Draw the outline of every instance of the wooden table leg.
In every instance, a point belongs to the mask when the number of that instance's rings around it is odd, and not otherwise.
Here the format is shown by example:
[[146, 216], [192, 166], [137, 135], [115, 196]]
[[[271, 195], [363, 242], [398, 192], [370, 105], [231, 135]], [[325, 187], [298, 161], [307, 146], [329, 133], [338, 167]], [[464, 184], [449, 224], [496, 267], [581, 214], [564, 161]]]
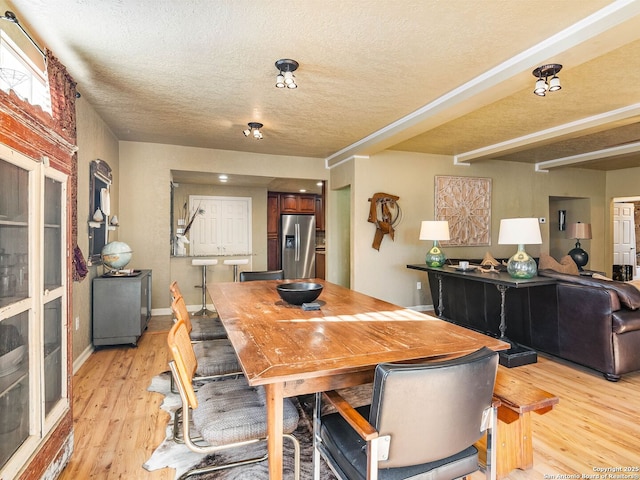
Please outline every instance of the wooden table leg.
[[283, 383], [265, 385], [267, 408], [267, 432], [268, 436], [267, 443], [268, 450], [269, 480], [282, 480], [283, 470]]

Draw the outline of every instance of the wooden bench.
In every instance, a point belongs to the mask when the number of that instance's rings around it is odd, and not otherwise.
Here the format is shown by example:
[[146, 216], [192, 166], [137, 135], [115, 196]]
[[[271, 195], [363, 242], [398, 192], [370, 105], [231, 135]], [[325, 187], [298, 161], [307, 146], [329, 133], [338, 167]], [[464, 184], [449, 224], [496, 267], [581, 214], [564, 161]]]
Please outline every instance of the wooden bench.
[[[557, 396], [536, 387], [513, 378], [507, 373], [503, 367], [499, 367], [493, 396], [501, 402], [498, 409], [497, 444], [497, 456], [496, 475], [498, 479], [503, 478], [516, 468], [523, 470], [533, 468], [533, 452], [531, 422], [531, 413], [544, 414], [551, 410], [560, 400]], [[476, 445], [481, 453], [481, 458], [486, 452], [486, 443], [483, 439]]]

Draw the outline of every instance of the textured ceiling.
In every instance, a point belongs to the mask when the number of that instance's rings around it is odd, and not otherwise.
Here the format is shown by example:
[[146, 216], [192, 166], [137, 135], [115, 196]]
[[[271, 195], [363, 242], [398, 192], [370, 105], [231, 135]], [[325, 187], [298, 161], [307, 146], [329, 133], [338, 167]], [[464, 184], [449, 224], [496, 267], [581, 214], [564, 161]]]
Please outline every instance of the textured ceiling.
[[[93, 106], [119, 139], [284, 155], [326, 158], [330, 166], [352, 155], [368, 155], [387, 148], [452, 155], [461, 163], [489, 158], [536, 163], [549, 168], [578, 162], [577, 156], [625, 144], [625, 150], [602, 153], [606, 160], [585, 156], [582, 166], [606, 169], [640, 165], [638, 125], [640, 98], [640, 1], [570, 0], [539, 0], [535, 2], [504, 0], [397, 0], [295, 0], [147, 0], [127, 1], [73, 0], [0, 0], [0, 5], [13, 11], [40, 45], [51, 49], [73, 76], [83, 97]], [[560, 74], [563, 90], [541, 98], [532, 94], [534, 67], [551, 62], [565, 65]], [[297, 90], [275, 89], [275, 60], [291, 57], [299, 62]], [[264, 123], [264, 140], [243, 137], [242, 130], [252, 121]]]

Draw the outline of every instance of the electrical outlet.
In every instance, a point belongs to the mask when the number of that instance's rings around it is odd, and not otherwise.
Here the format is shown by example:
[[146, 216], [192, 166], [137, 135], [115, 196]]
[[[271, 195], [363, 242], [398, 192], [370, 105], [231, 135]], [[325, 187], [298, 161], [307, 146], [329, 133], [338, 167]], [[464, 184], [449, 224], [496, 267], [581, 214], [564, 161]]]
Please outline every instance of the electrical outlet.
[[80, 327], [79, 320], [79, 316], [75, 317], [75, 330], [79, 330], [79, 325]]
[[422, 285], [420, 281], [418, 281], [416, 285], [417, 290], [418, 290], [422, 289]]

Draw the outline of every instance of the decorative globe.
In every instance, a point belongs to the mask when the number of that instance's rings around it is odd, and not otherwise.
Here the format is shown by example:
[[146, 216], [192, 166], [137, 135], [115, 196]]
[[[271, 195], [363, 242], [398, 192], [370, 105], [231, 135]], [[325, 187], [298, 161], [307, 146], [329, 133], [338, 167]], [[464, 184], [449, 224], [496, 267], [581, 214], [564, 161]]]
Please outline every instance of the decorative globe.
[[102, 262], [108, 267], [114, 270], [121, 270], [129, 263], [132, 257], [132, 249], [124, 242], [115, 241], [109, 243], [104, 246], [101, 252]]

